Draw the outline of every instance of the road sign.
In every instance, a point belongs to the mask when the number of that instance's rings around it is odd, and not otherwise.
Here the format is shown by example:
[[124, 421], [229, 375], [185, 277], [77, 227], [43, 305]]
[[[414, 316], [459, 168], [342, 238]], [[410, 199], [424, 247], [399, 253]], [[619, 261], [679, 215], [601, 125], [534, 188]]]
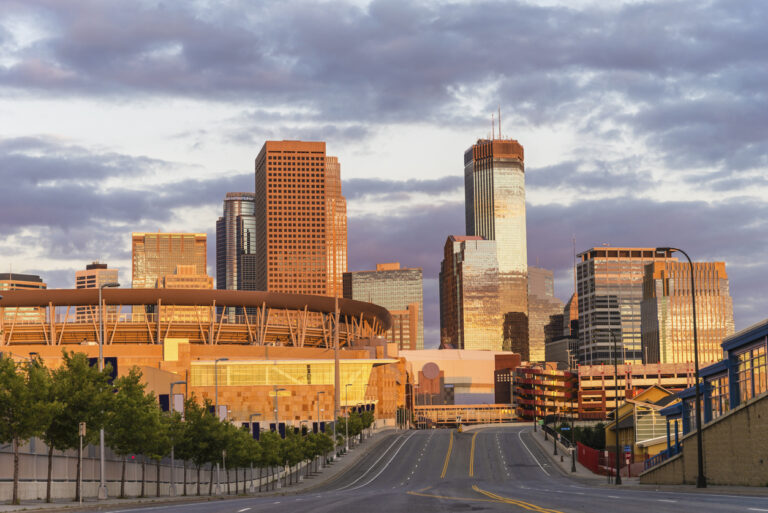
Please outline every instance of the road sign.
[[631, 453], [631, 446], [629, 445], [625, 445], [624, 448], [624, 452], [627, 453]]
[[82, 437], [86, 436], [86, 423], [84, 422], [80, 422], [79, 425], [79, 436], [83, 436]]

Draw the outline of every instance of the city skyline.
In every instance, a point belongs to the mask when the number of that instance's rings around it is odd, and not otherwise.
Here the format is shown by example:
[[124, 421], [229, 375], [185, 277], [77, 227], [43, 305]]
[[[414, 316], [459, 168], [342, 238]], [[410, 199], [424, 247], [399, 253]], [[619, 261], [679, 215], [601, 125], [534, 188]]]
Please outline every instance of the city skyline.
[[[323, 8], [289, 6], [243, 18], [236, 7], [222, 7], [215, 15], [196, 5], [167, 7], [179, 22], [176, 29], [148, 23], [158, 15], [149, 7], [114, 8], [111, 4], [8, 2], [0, 11], [0, 114], [6, 121], [0, 134], [0, 175], [8, 193], [0, 204], [0, 271], [41, 275], [51, 287], [73, 286], [72, 275], [86, 262], [98, 259], [121, 269], [121, 283], [130, 282], [130, 231], [206, 232], [211, 241], [225, 192], [252, 190], [252, 160], [266, 139], [321, 139], [343, 161], [349, 224], [349, 271], [372, 268], [376, 262], [405, 260], [424, 269], [425, 341], [433, 347], [439, 339], [437, 273], [445, 236], [464, 232], [461, 154], [475, 139], [491, 135], [491, 115], [501, 104], [503, 136], [519, 140], [526, 147], [528, 259], [555, 272], [555, 294], [565, 302], [572, 292], [572, 237], [579, 252], [609, 242], [613, 247], [679, 245], [697, 261], [726, 261], [737, 331], [763, 318], [767, 264], [754, 257], [767, 253], [765, 193], [766, 129], [761, 25], [766, 6], [682, 3], [596, 5], [492, 3], [486, 6], [426, 4], [408, 7], [409, 26], [398, 9], [382, 4], [327, 3]], [[488, 50], [487, 31], [510, 23], [520, 27], [521, 35], [497, 30], [493, 40], [517, 51], [513, 61]], [[93, 16], [108, 26], [121, 27], [120, 44], [107, 44], [115, 30], [93, 31], [75, 21]], [[289, 23], [307, 28], [299, 32], [285, 30]], [[574, 27], [566, 35], [555, 27]], [[209, 244], [209, 264], [216, 262]], [[378, 236], [366, 237], [374, 225]]]

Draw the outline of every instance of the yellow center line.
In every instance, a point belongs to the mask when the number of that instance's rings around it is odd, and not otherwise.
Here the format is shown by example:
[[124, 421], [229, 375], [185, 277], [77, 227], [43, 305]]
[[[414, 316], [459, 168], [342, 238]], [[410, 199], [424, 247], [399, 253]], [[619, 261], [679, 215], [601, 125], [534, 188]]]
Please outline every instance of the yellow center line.
[[471, 498], [456, 497], [437, 495], [427, 494], [410, 491], [405, 494], [423, 497], [434, 498], [448, 500], [470, 501], [477, 502], [486, 502], [501, 503], [505, 503], [505, 501], [498, 500], [494, 499], [485, 499], [473, 497]]
[[545, 508], [534, 504], [501, 496], [497, 494], [483, 490], [473, 484], [472, 489], [492, 499], [509, 504], [515, 505], [522, 508], [533, 511], [536, 511], [540, 513], [563, 513], [558, 510]]
[[449, 445], [444, 464], [440, 478], [443, 479], [446, 475], [449, 463], [452, 450], [453, 440], [453, 430], [451, 430], [450, 434], [450, 438]]
[[471, 447], [469, 467], [469, 477], [473, 477], [474, 473], [474, 461], [475, 445], [475, 441], [478, 434], [478, 432], [475, 432], [472, 437], [471, 442]]

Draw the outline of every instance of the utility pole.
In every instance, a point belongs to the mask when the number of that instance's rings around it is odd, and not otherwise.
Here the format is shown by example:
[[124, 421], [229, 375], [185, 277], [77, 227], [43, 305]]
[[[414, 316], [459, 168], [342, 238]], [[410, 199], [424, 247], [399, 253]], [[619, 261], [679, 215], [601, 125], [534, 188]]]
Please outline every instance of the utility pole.
[[338, 296], [335, 299], [334, 326], [334, 338], [333, 342], [334, 346], [334, 407], [333, 430], [334, 453], [333, 458], [335, 461], [337, 452], [336, 447], [336, 426], [339, 415], [340, 393], [340, 373], [339, 350], [339, 313]]

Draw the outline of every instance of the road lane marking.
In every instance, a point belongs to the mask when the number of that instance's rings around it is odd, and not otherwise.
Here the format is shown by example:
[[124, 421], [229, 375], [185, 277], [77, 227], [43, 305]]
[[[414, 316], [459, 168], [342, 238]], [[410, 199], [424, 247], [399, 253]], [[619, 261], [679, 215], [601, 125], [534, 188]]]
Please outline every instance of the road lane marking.
[[523, 432], [522, 430], [518, 432], [518, 436], [520, 440], [524, 447], [534, 460], [543, 472], [548, 476], [550, 475], [543, 467], [536, 457], [533, 454], [525, 443], [522, 439], [521, 434]]
[[251, 509], [252, 508], [247, 507], [242, 509], [241, 509], [236, 513], [242, 513]]
[[384, 472], [395, 458], [400, 451], [406, 444], [409, 439], [415, 434], [415, 430], [403, 443], [395, 452], [392, 456], [387, 462], [379, 471], [379, 472], [366, 482], [354, 488], [352, 488], [348, 491], [353, 491], [368, 485]]
[[563, 513], [562, 511], [553, 509], [546, 508], [530, 503], [506, 497], [481, 489], [474, 484], [471, 488], [477, 492], [501, 502], [518, 506], [522, 508], [541, 513]]
[[[369, 473], [375, 466], [390, 450], [395, 444], [402, 440], [402, 438], [398, 437], [383, 453], [369, 468], [356, 479], [343, 487], [337, 489], [336, 491], [343, 490], [353, 485], [359, 481]], [[403, 440], [403, 446], [415, 433], [415, 431]]]
[[444, 464], [441, 475], [441, 479], [445, 478], [447, 471], [449, 463], [452, 450], [453, 442], [453, 430], [450, 430], [450, 436], [449, 445]]
[[656, 500], [660, 502], [676, 503], [677, 501], [677, 500], [659, 499]]
[[429, 490], [429, 489], [433, 487], [432, 486], [428, 486], [419, 490], [417, 491], [421, 492], [425, 492]]
[[749, 511], [753, 511], [768, 512], [768, 509], [754, 508], [749, 508]]
[[456, 497], [437, 495], [427, 494], [410, 491], [405, 494], [424, 497], [441, 499], [446, 500], [458, 500], [463, 501], [484, 502], [503, 503], [503, 501], [498, 500], [486, 499], [471, 497], [473, 498]]
[[475, 432], [472, 437], [471, 442], [471, 447], [469, 467], [469, 477], [473, 477], [474, 475], [474, 463], [475, 445], [475, 441], [478, 434], [478, 432]]

